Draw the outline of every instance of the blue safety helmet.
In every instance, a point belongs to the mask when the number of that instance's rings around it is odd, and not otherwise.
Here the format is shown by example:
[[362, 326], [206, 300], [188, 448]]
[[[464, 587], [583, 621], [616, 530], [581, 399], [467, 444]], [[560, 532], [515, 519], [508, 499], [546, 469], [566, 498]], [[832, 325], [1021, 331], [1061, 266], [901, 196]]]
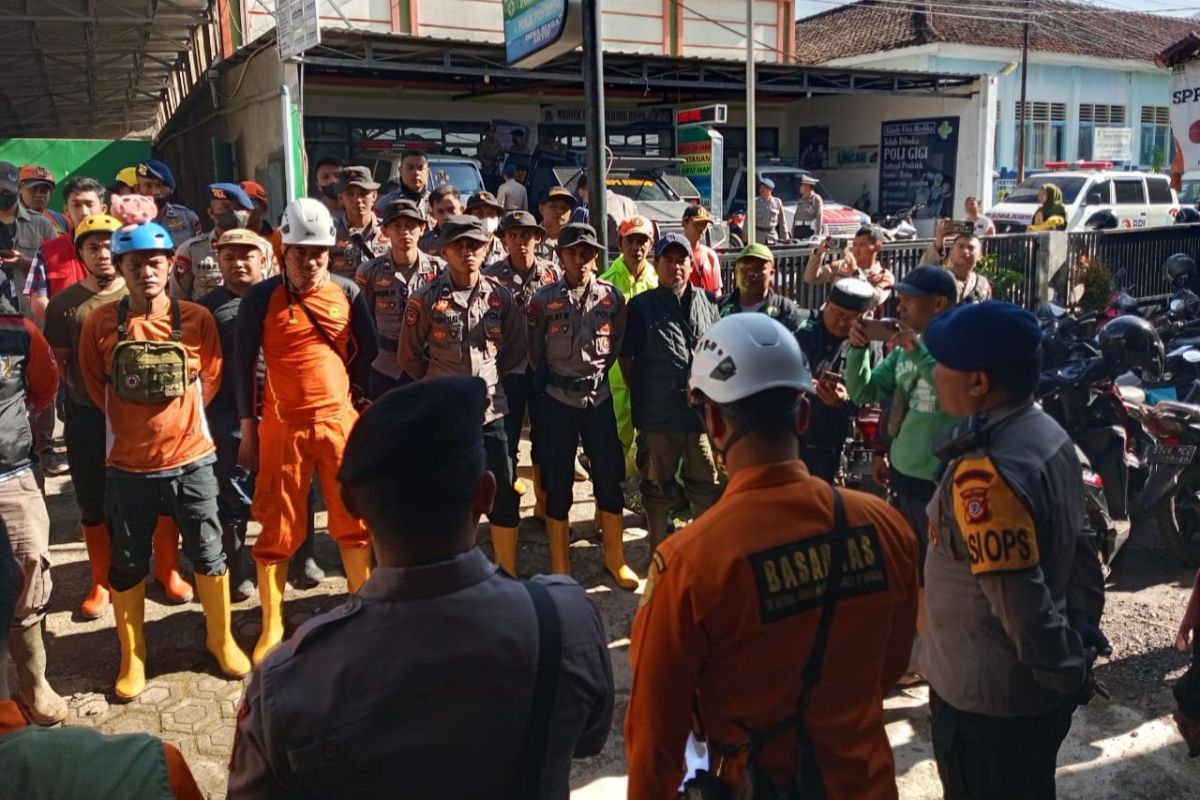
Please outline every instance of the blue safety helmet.
[[146, 251], [159, 251], [174, 252], [174, 246], [172, 238], [162, 226], [152, 221], [125, 227], [116, 232], [111, 238], [111, 255], [118, 256], [131, 252]]

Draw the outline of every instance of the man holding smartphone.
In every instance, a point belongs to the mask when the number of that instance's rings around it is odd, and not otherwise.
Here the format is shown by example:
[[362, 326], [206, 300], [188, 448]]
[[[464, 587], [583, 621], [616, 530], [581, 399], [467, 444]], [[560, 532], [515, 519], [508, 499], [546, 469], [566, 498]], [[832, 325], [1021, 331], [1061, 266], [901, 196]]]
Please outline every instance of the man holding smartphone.
[[41, 245], [55, 236], [54, 228], [46, 217], [24, 208], [18, 203], [20, 183], [18, 167], [9, 162], [0, 162], [0, 266], [10, 280], [3, 286], [14, 295], [10, 299], [13, 306], [18, 306], [25, 318], [32, 318], [30, 302], [18, 289], [24, 286], [35, 254]]

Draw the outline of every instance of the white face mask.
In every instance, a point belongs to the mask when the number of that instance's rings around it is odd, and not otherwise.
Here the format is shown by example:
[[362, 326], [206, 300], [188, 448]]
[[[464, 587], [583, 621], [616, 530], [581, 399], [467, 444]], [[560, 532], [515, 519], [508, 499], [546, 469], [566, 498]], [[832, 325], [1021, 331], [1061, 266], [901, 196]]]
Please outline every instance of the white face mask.
[[494, 234], [498, 227], [500, 219], [495, 217], [489, 217], [484, 220], [486, 230], [490, 234]]

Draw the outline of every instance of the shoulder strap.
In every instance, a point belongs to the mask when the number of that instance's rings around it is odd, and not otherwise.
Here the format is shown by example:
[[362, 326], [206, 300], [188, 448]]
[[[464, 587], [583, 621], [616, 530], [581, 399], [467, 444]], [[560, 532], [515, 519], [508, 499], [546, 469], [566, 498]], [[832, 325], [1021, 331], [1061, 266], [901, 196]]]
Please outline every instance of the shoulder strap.
[[117, 313], [117, 319], [118, 325], [117, 327], [118, 341], [124, 341], [127, 337], [127, 321], [129, 301], [128, 294], [118, 302]]
[[[298, 304], [309, 320], [311, 324], [318, 334], [342, 359], [344, 363], [348, 363], [347, 358], [342, 355], [335, 341], [309, 308], [299, 293], [293, 291], [285, 276], [283, 282], [287, 295]], [[349, 300], [349, 294], [345, 287], [339, 287]]]
[[835, 608], [837, 602], [844, 563], [846, 524], [842, 495], [836, 488], [831, 487], [833, 498], [834, 524], [834, 535], [831, 539], [831, 550], [829, 571], [825, 590], [822, 600], [822, 610], [812, 651], [802, 673], [805, 684], [801, 701], [801, 709], [806, 708], [813, 687], [821, 680], [824, 653], [827, 645]]
[[182, 338], [181, 311], [180, 301], [171, 297], [170, 302], [172, 331], [171, 334], [172, 341], [179, 342]]
[[531, 708], [518, 759], [513, 784], [516, 790], [515, 800], [536, 797], [539, 784], [559, 677], [561, 656], [561, 631], [559, 615], [548, 590], [543, 584], [523, 580], [522, 585], [528, 593], [533, 604], [537, 620], [538, 634], [538, 659]]

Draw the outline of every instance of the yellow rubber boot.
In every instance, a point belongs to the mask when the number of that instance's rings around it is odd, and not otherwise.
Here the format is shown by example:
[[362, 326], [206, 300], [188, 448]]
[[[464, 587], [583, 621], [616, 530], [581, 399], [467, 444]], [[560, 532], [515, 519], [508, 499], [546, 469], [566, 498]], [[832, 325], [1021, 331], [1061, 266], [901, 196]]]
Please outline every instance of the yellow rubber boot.
[[231, 616], [230, 577], [228, 573], [219, 576], [195, 575], [196, 585], [206, 622], [206, 647], [216, 660], [223, 674], [233, 678], [240, 678], [249, 673], [252, 667], [249, 659], [237, 644], [232, 635]]
[[123, 592], [111, 591], [111, 599], [121, 652], [120, 668], [114, 690], [117, 697], [122, 700], [130, 700], [141, 694], [145, 687], [145, 673], [146, 645], [144, 635], [144, 614], [145, 582], [140, 582], [132, 588]]
[[638, 576], [626, 563], [623, 548], [624, 523], [622, 514], [600, 511], [598, 514], [601, 526], [606, 567], [621, 588], [631, 590], [636, 589], [639, 582]]
[[106, 525], [102, 524], [83, 526], [85, 544], [92, 575], [92, 585], [88, 595], [81, 604], [80, 613], [86, 619], [96, 619], [103, 615], [110, 603], [108, 576], [111, 560], [111, 539]]
[[541, 479], [541, 469], [539, 465], [533, 464], [533, 479], [535, 498], [535, 508], [533, 517], [545, 523], [548, 519], [546, 511], [546, 498]]
[[571, 575], [571, 570], [569, 553], [570, 527], [568, 520], [558, 520], [551, 518], [547, 518], [547, 536], [549, 543], [552, 573], [566, 575]]
[[288, 572], [288, 560], [268, 565], [256, 561], [259, 594], [262, 611], [262, 631], [253, 652], [253, 661], [255, 665], [261, 663], [282, 640], [284, 635], [283, 604], [286, 579]]
[[340, 552], [348, 584], [348, 593], [357, 593], [368, 578], [371, 570], [371, 546], [352, 548], [341, 548]]
[[178, 552], [180, 533], [172, 517], [160, 516], [152, 537], [153, 553], [153, 576], [161, 584], [168, 602], [178, 604], [190, 602], [195, 597], [191, 586], [178, 571]]
[[516, 560], [518, 537], [518, 529], [514, 527], [505, 527], [492, 524], [491, 529], [491, 540], [494, 553], [495, 563], [503, 569], [509, 576], [516, 577]]

